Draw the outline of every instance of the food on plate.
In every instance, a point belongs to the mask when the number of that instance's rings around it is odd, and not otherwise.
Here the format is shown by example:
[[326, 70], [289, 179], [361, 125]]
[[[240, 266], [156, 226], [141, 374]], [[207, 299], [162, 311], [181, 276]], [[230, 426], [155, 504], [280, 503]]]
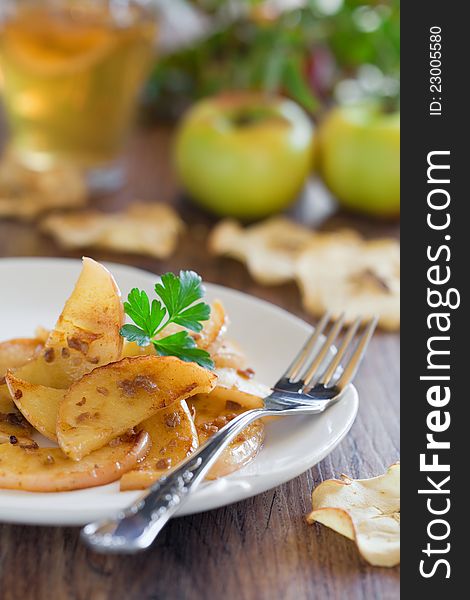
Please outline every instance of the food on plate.
[[214, 386], [217, 379], [215, 374], [191, 362], [185, 362], [173, 356], [144, 356], [125, 358], [113, 363], [95, 369], [73, 384], [66, 392], [59, 406], [57, 418], [57, 436], [59, 445], [66, 454], [75, 460], [79, 460], [91, 452], [133, 428], [152, 416], [160, 409], [198, 393], [208, 393]]
[[184, 224], [175, 211], [169, 206], [164, 204], [135, 202], [119, 213], [105, 213], [92, 210], [70, 213], [48, 215], [41, 223], [41, 229], [52, 236], [62, 246], [66, 248], [88, 248], [92, 247], [101, 248], [117, 252], [147, 255], [156, 258], [168, 258], [175, 250], [180, 233], [184, 230]]
[[[103, 266], [89, 258], [84, 258], [82, 270], [53, 330], [38, 327], [34, 338], [19, 338], [0, 343], [0, 488], [48, 492], [87, 488], [121, 479], [121, 489], [143, 489], [180, 464], [212, 433], [241, 412], [260, 406], [270, 389], [253, 380], [254, 371], [247, 367], [245, 353], [232, 341], [226, 339], [228, 320], [223, 304], [215, 299], [210, 306], [203, 301], [204, 290], [200, 276], [192, 271], [163, 274], [154, 287], [155, 297], [151, 298], [144, 290], [132, 289], [123, 304], [120, 292], [111, 274]], [[208, 477], [220, 477], [239, 469], [255, 457], [264, 442], [264, 425], [256, 422], [245, 429], [222, 455]], [[50, 440], [48, 448], [38, 433]], [[124, 313], [130, 318], [124, 325]]]
[[245, 92], [230, 92], [211, 98], [207, 98], [192, 107], [182, 121], [176, 136], [175, 151], [175, 164], [180, 180], [195, 201], [205, 208], [219, 215], [241, 218], [259, 218], [279, 211], [296, 199], [312, 169], [313, 160], [314, 128], [313, 123], [300, 106], [288, 99]]
[[50, 333], [50, 330], [40, 325], [38, 325], [35, 330], [35, 337], [43, 344], [45, 344]]
[[142, 422], [139, 427], [149, 434], [152, 445], [149, 452], [143, 461], [134, 469], [125, 474], [120, 481], [120, 490], [142, 489], [151, 485], [163, 475], [165, 475], [185, 459], [198, 448], [199, 442], [196, 428], [186, 402], [183, 400], [157, 412], [150, 418]]
[[[189, 407], [194, 416], [194, 421], [199, 439], [199, 444], [203, 444], [215, 433], [235, 417], [248, 409], [240, 403], [231, 399], [227, 400], [224, 394], [219, 395], [217, 388], [212, 394], [204, 394], [196, 396], [188, 400]], [[255, 458], [264, 443], [264, 424], [259, 420], [247, 426], [229, 445], [222, 453], [207, 475], [206, 479], [214, 479], [225, 476], [237, 470]]]
[[216, 370], [217, 376], [217, 383], [210, 397], [219, 400], [238, 403], [246, 410], [255, 408], [259, 408], [263, 406], [263, 399], [271, 393], [271, 389], [267, 386], [254, 380], [255, 373], [251, 368], [244, 369], [222, 368]]
[[[210, 307], [210, 314], [209, 319], [203, 322], [202, 328], [198, 333], [194, 332], [189, 332], [198, 348], [205, 350], [210, 350], [210, 354], [214, 354], [216, 345], [223, 340], [227, 324], [227, 319], [223, 305], [219, 300], [215, 300]], [[135, 342], [129, 341], [125, 339], [122, 353], [124, 356], [138, 356], [151, 354], [155, 354], [156, 350], [152, 344], [145, 346], [140, 346]], [[164, 337], [169, 334], [174, 334], [183, 331], [184, 327], [171, 323], [164, 328], [156, 337]]]
[[318, 135], [320, 171], [326, 184], [344, 207], [369, 215], [380, 217], [398, 217], [400, 213], [400, 116], [399, 112], [390, 113], [378, 104], [348, 106], [335, 108], [324, 118]]
[[30, 424], [17, 409], [10, 396], [3, 388], [6, 386], [0, 386], [0, 444], [11, 443], [12, 440], [22, 446], [33, 446], [35, 443], [32, 438], [33, 429]]
[[286, 218], [278, 216], [270, 218], [260, 223], [243, 228], [238, 222], [231, 220], [223, 220], [212, 230], [209, 240], [209, 249], [214, 255], [229, 256], [245, 263], [252, 277], [260, 283], [268, 285], [283, 283], [293, 279], [295, 275], [295, 263], [299, 254], [316, 235], [313, 231]]
[[312, 496], [312, 511], [307, 517], [308, 523], [321, 523], [356, 542], [359, 552], [369, 563], [376, 566], [392, 567], [400, 563], [400, 465], [398, 463], [391, 466], [385, 474], [369, 479], [355, 480], [343, 475], [341, 480], [326, 480], [314, 489]]
[[0, 342], [0, 443], [9, 442], [12, 435], [22, 445], [29, 445], [33, 443], [32, 439], [29, 437], [32, 433], [32, 428], [30, 424], [18, 410], [12, 399], [6, 384], [5, 374], [9, 368], [19, 367], [35, 356], [38, 351], [43, 347], [41, 340], [34, 338], [19, 338]]
[[23, 365], [37, 354], [42, 348], [44, 344], [42, 340], [36, 337], [37, 338], [18, 338], [0, 342], [0, 378], [3, 377], [8, 369], [15, 368]]
[[313, 241], [297, 260], [297, 276], [305, 308], [314, 315], [319, 316], [327, 310], [336, 316], [344, 311], [348, 322], [359, 316], [366, 317], [379, 316], [379, 323], [382, 328], [389, 330], [399, 329], [400, 323], [400, 251], [398, 241], [391, 239], [374, 240], [370, 241], [360, 240], [327, 238]]
[[54, 329], [50, 332], [43, 349], [35, 358], [15, 371], [15, 376], [31, 383], [51, 387], [66, 389], [76, 380], [96, 367], [120, 359], [122, 349], [122, 339], [120, 332], [124, 317], [120, 292], [112, 276], [105, 267], [89, 258], [84, 258], [82, 270], [72, 293], [66, 303]]
[[198, 347], [206, 350], [210, 349], [217, 339], [224, 335], [227, 324], [227, 317], [223, 305], [220, 301], [216, 300], [211, 304], [210, 317], [205, 323], [199, 333], [195, 333], [193, 336]]
[[0, 217], [14, 218], [22, 220], [32, 220], [42, 213], [55, 209], [79, 208], [85, 205], [87, 198], [86, 183], [82, 173], [73, 166], [66, 164], [58, 165], [45, 171], [33, 171], [21, 165], [11, 154], [2, 157], [0, 164]]
[[64, 396], [65, 390], [45, 386], [27, 381], [17, 377], [10, 371], [6, 376], [7, 386], [14, 403], [16, 407], [27, 421], [37, 430], [48, 439], [53, 441], [57, 441], [56, 426], [58, 407], [60, 402]]
[[149, 436], [144, 431], [137, 435], [128, 435], [96, 451], [80, 461], [74, 461], [65, 456], [59, 448], [24, 448], [16, 444], [0, 444], [0, 488], [41, 492], [58, 492], [102, 485], [115, 481], [128, 471], [133, 468], [144, 458], [150, 447]]
[[211, 353], [216, 369], [229, 368], [244, 370], [247, 366], [247, 360], [246, 356], [235, 340], [227, 339], [223, 336], [215, 342], [211, 347]]

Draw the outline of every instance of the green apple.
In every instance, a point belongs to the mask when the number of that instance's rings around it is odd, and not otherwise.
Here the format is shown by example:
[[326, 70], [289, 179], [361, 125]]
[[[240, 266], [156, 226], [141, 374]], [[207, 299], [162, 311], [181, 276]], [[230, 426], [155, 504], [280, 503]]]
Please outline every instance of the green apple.
[[400, 215], [400, 116], [398, 112], [386, 113], [377, 103], [358, 106], [338, 107], [329, 112], [320, 126], [318, 139], [320, 171], [327, 186], [345, 208], [374, 216], [392, 218]]
[[215, 97], [204, 99], [191, 108], [182, 121], [176, 135], [175, 152], [175, 164], [180, 180], [193, 199], [203, 207], [218, 215], [250, 219], [259, 218], [283, 209], [297, 198], [312, 168], [313, 160], [314, 127], [312, 122], [303, 110], [291, 100], [247, 92], [229, 92]]

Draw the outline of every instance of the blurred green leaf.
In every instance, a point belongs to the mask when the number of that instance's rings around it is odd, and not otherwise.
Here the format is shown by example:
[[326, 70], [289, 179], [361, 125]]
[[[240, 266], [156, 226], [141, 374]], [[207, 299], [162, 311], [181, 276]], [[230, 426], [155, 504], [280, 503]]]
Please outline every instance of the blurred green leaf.
[[[334, 14], [324, 14], [318, 0], [306, 0], [304, 7], [287, 10], [274, 16], [259, 11], [266, 5], [263, 0], [198, 0], [192, 2], [217, 24], [213, 32], [193, 46], [182, 49], [159, 59], [146, 92], [147, 104], [172, 116], [179, 113], [193, 100], [228, 89], [249, 89], [288, 94], [308, 110], [314, 112], [319, 110], [324, 102], [329, 102], [333, 87], [344, 78], [354, 78], [359, 67], [364, 64], [376, 65], [383, 74], [398, 81], [400, 65], [400, 0], [343, 0]], [[315, 50], [320, 47], [327, 50], [333, 62], [331, 75], [324, 77], [325, 64], [315, 60]], [[238, 17], [233, 20], [222, 20], [225, 24], [221, 26], [220, 15], [232, 14], [236, 7], [240, 8]]]
[[283, 82], [287, 91], [292, 98], [309, 111], [313, 113], [318, 109], [319, 103], [312, 90], [307, 83], [303, 71], [301, 62], [298, 60], [290, 60], [285, 65], [283, 76]]

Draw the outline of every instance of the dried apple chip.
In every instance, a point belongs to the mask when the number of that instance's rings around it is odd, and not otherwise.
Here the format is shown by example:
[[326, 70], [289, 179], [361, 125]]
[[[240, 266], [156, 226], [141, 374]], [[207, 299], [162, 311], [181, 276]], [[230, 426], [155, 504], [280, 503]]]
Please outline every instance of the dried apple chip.
[[241, 227], [235, 220], [225, 220], [219, 223], [212, 231], [209, 241], [209, 248], [213, 254], [232, 257], [245, 263], [250, 273], [255, 280], [263, 284], [279, 284], [293, 279], [295, 272], [295, 262], [298, 255], [310, 242], [316, 236], [311, 230], [283, 217], [273, 217], [258, 224], [252, 225], [246, 228]]
[[18, 445], [6, 444], [0, 445], [0, 488], [41, 492], [59, 492], [92, 487], [107, 484], [118, 479], [125, 473], [136, 466], [140, 460], [144, 458], [150, 447], [149, 435], [142, 431], [139, 435], [129, 435], [122, 439], [116, 439], [110, 444], [98, 450], [79, 462], [74, 461], [65, 456], [59, 448], [23, 448]]
[[298, 259], [297, 268], [297, 279], [302, 291], [303, 302], [307, 310], [318, 317], [327, 310], [336, 315], [345, 312], [347, 321], [351, 321], [359, 315], [364, 317], [378, 315], [380, 327], [390, 330], [397, 330], [400, 324], [400, 259], [399, 244], [396, 240], [388, 239], [369, 241], [330, 237], [314, 240]]
[[42, 172], [30, 170], [22, 166], [12, 155], [3, 156], [0, 165], [0, 217], [14, 218], [27, 221], [35, 219], [39, 214], [55, 209], [76, 208], [86, 205], [87, 195], [86, 182], [81, 171], [69, 164], [63, 164]]
[[59, 406], [57, 425], [57, 435], [59, 444], [63, 451], [73, 459], [78, 460], [151, 417], [160, 409], [198, 393], [206, 393], [212, 390], [217, 380], [216, 375], [194, 363], [184, 362], [172, 356], [142, 356], [125, 358], [117, 362], [97, 368], [72, 385], [65, 395]]
[[123, 309], [119, 290], [112, 276], [105, 267], [89, 258], [84, 258], [82, 271], [70, 296], [54, 328], [49, 334], [43, 350], [37, 357], [15, 371], [15, 376], [31, 383], [55, 388], [66, 389], [76, 380], [96, 367], [119, 359], [122, 351], [122, 338], [119, 332], [124, 320]]
[[139, 427], [148, 433], [152, 443], [151, 450], [137, 468], [130, 471], [123, 476], [120, 483], [120, 490], [143, 489], [152, 485], [155, 481], [175, 467], [197, 449], [199, 443], [197, 432], [186, 402], [181, 401], [159, 411], [152, 417], [143, 422]]
[[313, 490], [312, 499], [313, 510], [307, 517], [308, 523], [319, 522], [355, 541], [362, 556], [371, 564], [377, 566], [392, 567], [400, 563], [400, 465], [398, 463], [391, 466], [385, 474], [370, 479], [354, 480], [344, 475], [341, 480], [326, 480]]
[[104, 213], [90, 210], [77, 213], [56, 214], [46, 217], [41, 224], [43, 231], [52, 235], [59, 244], [66, 248], [79, 248], [98, 247], [113, 251], [133, 253], [148, 255], [157, 258], [167, 258], [174, 252], [180, 234], [184, 228], [184, 224], [174, 210], [170, 206], [163, 204], [134, 202], [121, 213]]

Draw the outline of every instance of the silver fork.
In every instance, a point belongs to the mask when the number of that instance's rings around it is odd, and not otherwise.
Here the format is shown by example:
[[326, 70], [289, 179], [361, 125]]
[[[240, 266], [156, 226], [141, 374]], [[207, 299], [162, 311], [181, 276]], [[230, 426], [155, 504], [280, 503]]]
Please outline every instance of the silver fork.
[[[176, 469], [146, 490], [136, 502], [114, 518], [86, 525], [81, 532], [81, 538], [94, 551], [108, 553], [134, 553], [148, 548], [164, 526], [196, 489], [226, 446], [248, 425], [259, 418], [267, 416], [308, 415], [320, 414], [340, 398], [341, 393], [354, 377], [378, 321], [374, 319], [365, 324], [363, 331], [358, 334], [363, 319], [358, 318], [350, 325], [336, 353], [332, 352], [332, 346], [344, 325], [344, 315], [332, 323], [327, 336], [322, 335], [331, 319], [327, 313], [321, 320], [313, 333], [285, 373], [274, 386], [271, 394], [264, 399], [264, 407], [250, 410], [239, 415], [228, 423]], [[349, 355], [341, 371], [341, 360]]]

